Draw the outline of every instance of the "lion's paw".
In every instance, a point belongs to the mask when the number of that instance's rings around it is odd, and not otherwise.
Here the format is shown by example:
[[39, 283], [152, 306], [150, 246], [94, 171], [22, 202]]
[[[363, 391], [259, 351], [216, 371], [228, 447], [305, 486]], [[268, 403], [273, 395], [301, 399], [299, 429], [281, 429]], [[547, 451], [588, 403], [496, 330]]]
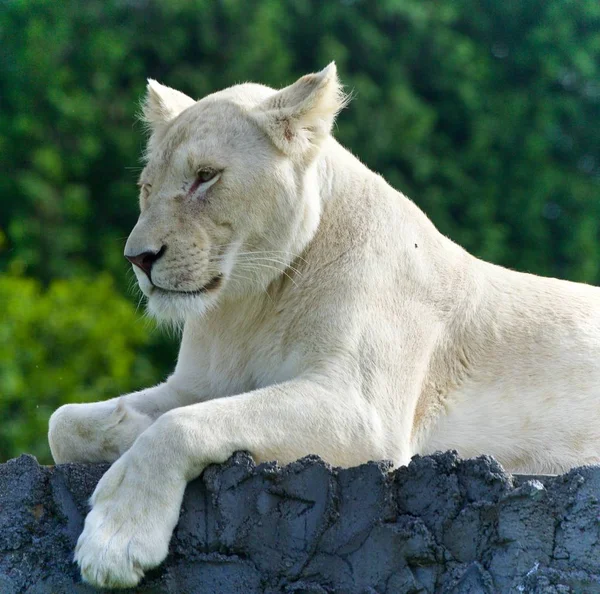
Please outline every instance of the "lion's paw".
[[156, 479], [151, 483], [140, 480], [140, 475], [127, 466], [127, 454], [109, 469], [99, 483], [92, 498], [93, 507], [86, 519], [84, 529], [78, 540], [75, 552], [75, 561], [79, 564], [83, 580], [97, 587], [122, 588], [136, 586], [147, 570], [160, 564], [167, 555], [170, 538], [178, 517], [184, 483], [176, 488], [167, 482], [161, 492], [157, 491]]
[[99, 587], [131, 587], [137, 585], [146, 570], [160, 564], [167, 555], [170, 534], [157, 534], [155, 530], [140, 529], [140, 522], [128, 520], [119, 521], [114, 514], [100, 506], [99, 510], [94, 508], [87, 517], [84, 530], [79, 539], [75, 553], [75, 561], [79, 564], [83, 580]]

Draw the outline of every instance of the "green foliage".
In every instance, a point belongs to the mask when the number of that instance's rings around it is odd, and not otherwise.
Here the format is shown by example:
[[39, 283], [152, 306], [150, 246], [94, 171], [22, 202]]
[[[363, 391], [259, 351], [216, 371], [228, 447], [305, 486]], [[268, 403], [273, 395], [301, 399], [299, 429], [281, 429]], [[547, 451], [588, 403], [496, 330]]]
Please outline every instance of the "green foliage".
[[132, 304], [115, 292], [114, 284], [107, 274], [91, 279], [54, 280], [47, 289], [43, 289], [39, 281], [19, 276], [6, 275], [0, 278], [0, 311], [4, 314], [0, 328], [0, 427], [0, 460], [28, 451], [38, 456], [40, 461], [51, 462], [47, 441], [47, 422], [51, 412], [64, 403], [92, 401], [115, 396], [156, 382], [159, 378], [147, 359], [139, 355], [140, 350], [151, 341], [148, 328], [139, 318]]
[[[125, 293], [127, 267], [122, 257], [123, 243], [137, 216], [136, 186], [143, 135], [134, 117], [148, 76], [197, 97], [247, 79], [279, 87], [336, 59], [343, 81], [356, 97], [340, 118], [335, 135], [366, 163], [417, 202], [441, 230], [477, 256], [517, 269], [593, 283], [600, 282], [598, 250], [600, 211], [600, 4], [595, 0], [532, 0], [517, 2], [454, 0], [247, 0], [141, 0], [29, 1], [4, 2], [0, 14], [0, 157], [3, 174], [0, 178], [0, 265], [45, 282], [109, 272], [115, 279], [117, 293]], [[71, 383], [62, 400], [112, 396], [125, 386], [101, 387], [91, 365], [78, 393]], [[172, 345], [154, 342], [152, 349], [140, 351], [140, 360], [164, 373], [173, 360]], [[45, 406], [41, 387], [21, 384], [12, 391], [12, 400], [32, 396], [40, 405], [40, 425], [55, 401]], [[31, 450], [32, 443], [11, 428], [11, 443]], [[53, 338], [68, 357], [72, 339], [66, 334]], [[47, 335], [31, 336], [32, 348], [46, 349]], [[94, 352], [82, 336], [77, 348], [84, 354]], [[17, 324], [1, 312], [0, 329]], [[54, 375], [48, 361], [39, 366], [40, 375]], [[12, 423], [21, 423], [20, 411], [12, 413]], [[114, 331], [125, 334], [127, 326], [113, 325]], [[15, 378], [21, 367], [2, 373]], [[113, 372], [106, 366], [105, 381]], [[12, 403], [14, 411], [26, 410]]]
[[291, 0], [132, 2], [93, 0], [86, 2], [33, 0], [6, 4], [0, 16], [0, 85], [4, 90], [0, 122], [0, 144], [10, 176], [0, 177], [0, 225], [8, 239], [2, 260], [19, 260], [25, 270], [47, 281], [57, 276], [76, 275], [98, 269], [110, 270], [123, 285], [122, 242], [136, 216], [135, 181], [143, 137], [134, 117], [148, 75], [197, 97], [242, 80], [257, 80], [278, 86], [336, 59], [343, 79], [357, 98], [340, 120], [338, 135], [352, 150], [420, 204], [442, 230], [477, 255], [515, 268], [591, 282], [600, 280], [594, 248], [598, 238], [600, 119], [600, 4], [592, 1], [568, 2], [537, 0], [515, 3], [457, 0], [402, 0], [338, 2]]

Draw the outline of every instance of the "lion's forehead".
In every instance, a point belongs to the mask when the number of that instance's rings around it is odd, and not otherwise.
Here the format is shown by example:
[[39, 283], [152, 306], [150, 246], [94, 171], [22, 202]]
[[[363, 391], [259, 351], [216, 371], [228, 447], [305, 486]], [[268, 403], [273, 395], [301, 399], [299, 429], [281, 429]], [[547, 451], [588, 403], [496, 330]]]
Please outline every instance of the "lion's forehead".
[[265, 100], [277, 92], [277, 91], [267, 86], [255, 83], [242, 83], [219, 91], [208, 96], [197, 103], [223, 100], [237, 105], [246, 109], [252, 109]]
[[152, 152], [148, 157], [148, 167], [154, 170], [168, 168], [177, 163], [182, 163], [186, 160], [224, 156], [241, 148], [251, 135], [252, 126], [245, 108], [228, 100], [216, 98], [210, 101], [200, 101], [186, 110], [173, 121], [161, 139], [153, 148]]

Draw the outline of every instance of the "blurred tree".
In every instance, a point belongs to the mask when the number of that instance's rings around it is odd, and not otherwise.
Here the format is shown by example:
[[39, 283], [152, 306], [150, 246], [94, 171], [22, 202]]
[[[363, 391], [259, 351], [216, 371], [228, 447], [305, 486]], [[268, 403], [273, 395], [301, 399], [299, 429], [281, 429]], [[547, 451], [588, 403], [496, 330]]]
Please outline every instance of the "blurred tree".
[[479, 256], [511, 267], [591, 282], [600, 280], [594, 247], [598, 237], [600, 153], [600, 4], [594, 1], [500, 3], [489, 0], [474, 4], [465, 0], [406, 0], [319, 2], [315, 0], [183, 1], [172, 2], [108, 0], [51, 2], [34, 0], [6, 4], [0, 16], [2, 110], [0, 114], [0, 146], [7, 175], [0, 178], [0, 226], [6, 239], [2, 260], [18, 260], [22, 268], [45, 280], [100, 269], [112, 270], [123, 287], [122, 243], [136, 216], [135, 181], [143, 139], [134, 117], [148, 75], [197, 97], [242, 80], [256, 80], [279, 86], [336, 58], [343, 78], [357, 98], [340, 120], [338, 138], [420, 204], [442, 230]]
[[51, 462], [47, 439], [47, 422], [51, 412], [63, 403], [92, 401], [110, 397], [150, 385], [160, 379], [146, 358], [139, 356], [139, 350], [152, 339], [148, 326], [139, 320], [133, 305], [115, 292], [113, 283], [106, 274], [91, 281], [84, 278], [52, 281], [47, 289], [42, 289], [39, 281], [18, 276], [6, 275], [0, 278], [0, 307], [3, 317], [0, 327], [0, 413], [0, 461], [26, 451], [36, 454], [41, 462]]
[[[0, 176], [0, 266], [47, 282], [107, 271], [115, 277], [117, 291], [125, 293], [127, 282], [121, 249], [137, 215], [136, 184], [143, 141], [141, 126], [134, 119], [149, 76], [196, 97], [248, 79], [279, 87], [336, 59], [345, 85], [356, 97], [339, 121], [335, 135], [353, 152], [421, 206], [441, 231], [476, 255], [516, 269], [592, 283], [599, 283], [600, 153], [600, 4], [596, 0], [507, 2], [455, 0], [345, 0], [326, 2], [315, 0], [171, 0], [63, 0], [5, 1], [0, 16], [0, 164], [5, 175]], [[164, 341], [141, 347], [140, 355], [161, 375], [173, 364], [173, 345]]]

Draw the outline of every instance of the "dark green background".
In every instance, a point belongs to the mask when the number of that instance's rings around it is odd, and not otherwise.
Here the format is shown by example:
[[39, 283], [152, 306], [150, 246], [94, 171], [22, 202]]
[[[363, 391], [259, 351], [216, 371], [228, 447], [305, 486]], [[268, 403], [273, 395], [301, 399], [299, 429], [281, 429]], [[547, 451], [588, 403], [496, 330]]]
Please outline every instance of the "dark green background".
[[1, 1], [0, 9], [0, 461], [26, 450], [49, 462], [46, 434], [48, 414], [61, 403], [106, 398], [161, 380], [174, 365], [175, 345], [141, 315], [130, 269], [122, 255], [124, 241], [138, 214], [136, 181], [145, 137], [135, 118], [148, 76], [197, 97], [244, 80], [281, 86], [336, 59], [342, 80], [355, 99], [339, 118], [335, 136], [365, 162], [414, 200], [442, 231], [477, 256], [516, 269], [592, 283], [600, 281], [598, 248], [600, 203], [600, 3], [596, 0], [435, 0], [331, 1], [290, 0], [212, 1]]

